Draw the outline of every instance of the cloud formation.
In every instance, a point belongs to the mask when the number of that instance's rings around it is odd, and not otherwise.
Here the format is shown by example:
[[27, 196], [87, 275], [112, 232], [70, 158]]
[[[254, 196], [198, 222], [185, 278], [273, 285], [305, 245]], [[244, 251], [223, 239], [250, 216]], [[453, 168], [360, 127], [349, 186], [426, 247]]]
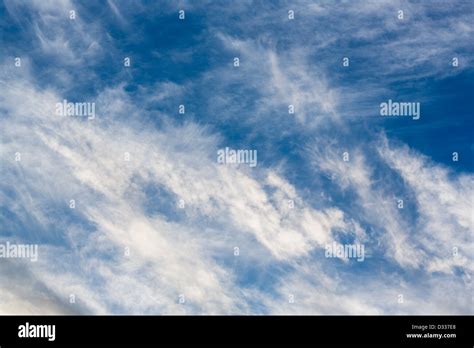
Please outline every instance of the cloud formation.
[[[472, 314], [473, 201], [474, 176], [433, 160], [422, 151], [391, 136], [389, 127], [370, 117], [383, 94], [406, 93], [406, 79], [416, 86], [420, 77], [435, 76], [442, 80], [471, 72], [472, 53], [467, 52], [472, 15], [461, 1], [459, 8], [439, 7], [437, 17], [425, 5], [406, 2], [341, 2], [340, 6], [299, 2], [293, 5], [297, 18], [290, 24], [286, 2], [274, 6], [236, 1], [216, 17], [214, 5], [183, 3], [188, 22], [176, 24], [178, 7], [165, 7], [157, 15], [152, 5], [107, 1], [101, 18], [93, 4], [47, 1], [18, 4], [6, 1], [4, 27], [17, 27], [28, 41], [23, 45], [6, 36], [0, 74], [1, 178], [1, 241], [38, 243], [40, 256], [36, 264], [25, 260], [0, 260], [0, 313], [15, 314], [74, 313], [199, 314]], [[217, 151], [225, 146], [258, 150], [258, 167], [218, 164]], [[95, 119], [56, 115], [54, 106], [64, 100], [96, 103]], [[365, 261], [325, 257], [325, 247], [332, 243], [365, 245]], [[176, 37], [191, 40], [185, 45], [162, 38], [157, 47], [150, 38], [156, 14]], [[342, 80], [341, 59], [350, 51], [353, 80]], [[454, 72], [449, 66], [452, 52], [463, 52], [462, 67]], [[399, 8], [406, 12], [405, 22], [396, 22]], [[315, 19], [327, 24], [312, 34]], [[133, 60], [130, 69], [122, 65], [126, 55]], [[135, 40], [146, 46], [141, 51], [130, 43]], [[413, 92], [416, 97], [427, 101], [431, 96]], [[13, 64], [17, 55], [22, 57], [21, 68]], [[69, 10], [77, 10], [76, 20], [69, 19]], [[233, 57], [240, 57], [240, 67], [233, 67]], [[426, 34], [435, 29], [439, 42]], [[177, 26], [191, 25], [192, 34]], [[178, 112], [180, 104], [186, 107], [184, 115]], [[296, 113], [287, 112], [291, 103]], [[144, 20], [138, 24], [133, 15]]]

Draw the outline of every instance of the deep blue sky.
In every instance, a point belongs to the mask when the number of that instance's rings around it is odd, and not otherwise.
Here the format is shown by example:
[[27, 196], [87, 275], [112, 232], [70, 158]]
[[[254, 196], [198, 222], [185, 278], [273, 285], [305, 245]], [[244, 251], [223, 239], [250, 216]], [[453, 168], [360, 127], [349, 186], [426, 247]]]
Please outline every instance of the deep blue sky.
[[[29, 308], [38, 313], [299, 313], [326, 314], [473, 313], [467, 275], [472, 269], [472, 197], [474, 161], [473, 128], [474, 89], [473, 10], [472, 1], [334, 1], [97, 1], [20, 2], [8, 0], [0, 3], [2, 167], [0, 239], [39, 243], [43, 251], [39, 264], [24, 266], [30, 288], [10, 299], [0, 312], [22, 312]], [[63, 99], [75, 102], [96, 102], [96, 120], [59, 118], [47, 111]], [[218, 165], [216, 151], [223, 147], [258, 150], [258, 167]], [[364, 244], [369, 255], [364, 262], [324, 258], [324, 248], [331, 242]], [[379, 116], [379, 104], [388, 100], [421, 103], [421, 118]], [[74, 291], [81, 299], [79, 307], [71, 307], [66, 298]], [[39, 297], [34, 295], [35, 281], [47, 288]], [[407, 296], [407, 305], [401, 308], [396, 299], [401, 292]], [[187, 294], [188, 307], [176, 303], [179, 294]], [[123, 246], [131, 247], [133, 258], [123, 259]], [[23, 153], [22, 163], [11, 161], [16, 151]], [[14, 57], [22, 58], [22, 68], [13, 67]], [[0, 291], [15, 293], [0, 280]], [[186, 10], [186, 20], [178, 20], [178, 10]], [[131, 162], [123, 162], [123, 152], [131, 152]], [[236, 244], [242, 250], [238, 259], [232, 254]], [[180, 103], [187, 107], [184, 116], [177, 113]], [[452, 257], [453, 246], [461, 249], [461, 256]], [[287, 210], [288, 199], [296, 201], [294, 210]], [[131, 57], [131, 67], [123, 67], [123, 58]], [[295, 104], [296, 114], [288, 114], [288, 104]], [[76, 210], [68, 208], [71, 198], [77, 200]], [[297, 296], [295, 304], [288, 304], [288, 294]], [[343, 57], [350, 57], [350, 67], [342, 66]], [[459, 57], [459, 67], [451, 66], [452, 57]], [[295, 20], [288, 20], [288, 10], [295, 10]], [[240, 67], [233, 67], [233, 57], [240, 57]], [[452, 152], [459, 152], [459, 162], [452, 162]], [[397, 209], [397, 199], [404, 199], [404, 209]], [[344, 152], [351, 154], [348, 163], [341, 160]], [[69, 10], [76, 10], [76, 20], [69, 19]], [[181, 198], [187, 203], [183, 209], [176, 206]]]

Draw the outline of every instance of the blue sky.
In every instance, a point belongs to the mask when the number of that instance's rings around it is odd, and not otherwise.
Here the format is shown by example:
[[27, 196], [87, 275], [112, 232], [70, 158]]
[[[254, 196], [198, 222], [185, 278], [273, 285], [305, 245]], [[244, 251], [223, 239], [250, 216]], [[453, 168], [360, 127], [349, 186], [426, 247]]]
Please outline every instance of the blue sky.
[[[217, 314], [472, 314], [474, 148], [473, 143], [473, 3], [469, 1], [198, 1], [4, 1], [0, 6], [0, 41], [1, 203], [0, 241], [40, 245], [38, 261], [0, 258], [0, 313]], [[258, 151], [258, 166], [217, 163], [217, 151], [225, 147]], [[420, 118], [380, 116], [380, 104], [389, 101], [420, 103]], [[325, 257], [325, 248], [333, 243], [365, 246], [365, 261]], [[95, 104], [95, 118], [57, 116], [55, 104], [64, 101]], [[129, 67], [123, 66], [125, 57], [132, 59]], [[180, 9], [185, 11], [185, 20], [178, 19]], [[185, 114], [178, 113], [179, 105], [185, 105]], [[241, 61], [238, 67], [233, 66], [235, 56]], [[343, 66], [343, 57], [349, 58], [349, 66]], [[291, 103], [296, 113], [287, 112]]]

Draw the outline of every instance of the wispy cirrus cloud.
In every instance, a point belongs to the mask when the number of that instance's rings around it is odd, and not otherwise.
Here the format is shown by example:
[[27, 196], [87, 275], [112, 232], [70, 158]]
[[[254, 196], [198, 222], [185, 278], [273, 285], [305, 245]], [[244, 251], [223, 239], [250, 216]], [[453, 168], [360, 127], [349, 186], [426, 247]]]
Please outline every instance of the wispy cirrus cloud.
[[[468, 65], [472, 58], [468, 42], [472, 12], [463, 1], [457, 8], [446, 5], [431, 9], [423, 4], [383, 2], [298, 3], [258, 4], [243, 1], [219, 8], [219, 16], [204, 3], [166, 6], [158, 13], [151, 4], [108, 1], [105, 16], [95, 15], [91, 4], [71, 2], [5, 3], [9, 25], [21, 27], [28, 40], [24, 45], [7, 39], [8, 55], [22, 56], [22, 68], [15, 67], [11, 56], [2, 56], [0, 106], [2, 180], [0, 194], [2, 211], [0, 241], [13, 240], [39, 243], [41, 255], [37, 263], [9, 260], [1, 265], [1, 313], [36, 313], [259, 314], [263, 313], [322, 314], [444, 314], [471, 313], [473, 174], [456, 171], [379, 130], [387, 126], [376, 119], [361, 118], [374, 113], [382, 97], [409, 94], [430, 101], [430, 95], [408, 89], [405, 80], [418, 87], [420, 77], [447, 79], [471, 71]], [[258, 150], [258, 167], [218, 164], [216, 151], [226, 146]], [[368, 252], [364, 261], [325, 257], [325, 246], [334, 242], [363, 244]], [[56, 115], [55, 104], [71, 98], [78, 102], [95, 102], [96, 118], [92, 119]], [[150, 40], [157, 17], [179, 41]], [[461, 52], [459, 70], [449, 66], [453, 54]], [[340, 63], [343, 56], [350, 56], [351, 68], [344, 70]], [[186, 9], [186, 22], [177, 22], [177, 10]], [[132, 56], [132, 67], [123, 68], [123, 57]], [[76, 8], [78, 17], [71, 23], [68, 10]], [[402, 23], [396, 18], [399, 8], [407, 15]], [[288, 20], [288, 9], [295, 9], [296, 20]], [[186, 105], [186, 114], [178, 114], [178, 105]], [[234, 56], [240, 58], [240, 67], [232, 66]], [[295, 105], [295, 114], [288, 113], [289, 104]], [[133, 41], [144, 43], [141, 52]]]

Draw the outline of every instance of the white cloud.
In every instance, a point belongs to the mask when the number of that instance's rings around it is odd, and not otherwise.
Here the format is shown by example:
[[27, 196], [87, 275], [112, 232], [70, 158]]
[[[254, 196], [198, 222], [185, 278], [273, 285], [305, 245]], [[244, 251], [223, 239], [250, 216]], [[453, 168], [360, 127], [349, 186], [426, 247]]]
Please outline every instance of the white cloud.
[[[232, 168], [216, 164], [215, 150], [219, 147], [219, 138], [192, 122], [180, 127], [169, 126], [163, 131], [144, 129], [137, 120], [119, 117], [106, 123], [103, 118], [127, 113], [135, 107], [125, 96], [120, 97], [122, 88], [106, 91], [97, 98], [97, 119], [88, 121], [54, 115], [54, 105], [63, 98], [51, 92], [37, 90], [26, 81], [12, 80], [3, 97], [5, 113], [2, 124], [7, 140], [3, 147], [4, 178], [17, 184], [13, 187], [15, 198], [5, 193], [3, 202], [12, 209], [21, 222], [33, 218], [38, 227], [44, 230], [52, 229], [50, 236], [40, 236], [45, 239], [43, 261], [34, 276], [48, 286], [52, 292], [65, 299], [74, 291], [85, 308], [97, 312], [117, 311], [132, 312], [146, 312], [158, 305], [160, 312], [177, 313], [188, 311], [210, 313], [235, 313], [246, 309], [246, 301], [233, 284], [234, 274], [213, 259], [213, 255], [228, 252], [227, 258], [232, 258], [234, 244], [223, 244], [221, 233], [238, 234], [242, 250], [252, 250], [252, 240], [256, 240], [276, 260], [285, 261], [306, 256], [312, 250], [331, 240], [332, 229], [353, 228], [353, 224], [344, 220], [343, 212], [335, 208], [318, 211], [306, 206], [291, 185], [271, 170], [259, 168], [265, 179], [261, 184], [250, 170]], [[161, 215], [149, 216], [143, 209], [144, 199], [143, 182], [165, 187], [177, 201], [184, 198], [186, 206], [183, 221], [171, 222]], [[51, 213], [51, 209], [68, 209], [69, 199], [76, 199], [76, 214], [95, 226], [93, 234]], [[50, 264], [79, 262], [75, 271], [65, 268], [53, 269]], [[99, 284], [90, 284], [83, 278], [91, 275], [74, 273], [88, 268]], [[67, 241], [66, 245], [52, 249], [48, 245], [58, 236]], [[138, 294], [149, 294], [150, 300], [144, 300], [138, 305], [135, 301]], [[178, 294], [184, 294], [188, 302], [187, 307], [177, 303]], [[298, 208], [290, 212], [287, 205], [289, 199], [294, 200]], [[13, 162], [16, 150], [23, 154], [21, 163]], [[75, 257], [66, 261], [61, 259], [72, 248]], [[131, 254], [129, 260], [121, 254], [129, 246]], [[101, 293], [105, 300], [89, 295], [93, 291]], [[130, 162], [124, 161], [123, 152], [130, 152]], [[206, 229], [204, 221], [209, 221], [215, 229]], [[85, 237], [88, 243], [83, 245], [78, 241]], [[39, 166], [31, 166], [33, 160], [38, 162]], [[111, 250], [102, 249], [105, 242]], [[124, 274], [117, 279], [118, 269]]]
[[[405, 182], [415, 193], [417, 210], [419, 215], [417, 225], [414, 229], [417, 238], [425, 251], [424, 267], [430, 272], [442, 272], [453, 273], [456, 266], [472, 273], [473, 265], [474, 246], [472, 242], [472, 234], [474, 230], [474, 206], [473, 202], [474, 184], [474, 177], [469, 174], [451, 174], [448, 169], [433, 163], [427, 158], [411, 150], [407, 147], [390, 147], [387, 139], [383, 138], [379, 151], [381, 155], [395, 171], [399, 173]], [[453, 248], [458, 248], [458, 256], [453, 256]]]
[[[10, 65], [2, 65], [2, 146], [0, 150], [2, 165], [1, 202], [14, 217], [2, 229], [14, 229], [20, 239], [42, 241], [39, 264], [0, 268], [3, 280], [17, 268], [19, 275], [0, 285], [6, 301], [0, 302], [1, 313], [253, 313], [261, 310], [273, 313], [351, 314], [388, 313], [472, 313], [469, 283], [473, 252], [472, 237], [472, 175], [455, 175], [407, 148], [392, 146], [385, 139], [350, 150], [351, 161], [344, 163], [338, 142], [319, 140], [303, 150], [312, 156], [316, 182], [322, 172], [333, 180], [320, 196], [325, 198], [335, 186], [349, 198], [349, 204], [325, 199], [316, 210], [276, 167], [236, 168], [216, 164], [216, 150], [225, 145], [221, 136], [194, 121], [178, 126], [167, 114], [160, 114], [164, 125], [158, 129], [142, 122], [146, 107], [126, 93], [124, 84], [104, 90], [96, 97], [98, 115], [94, 121], [54, 116], [54, 105], [63, 99], [60, 92], [35, 86], [27, 63], [20, 71]], [[463, 49], [464, 38], [473, 31], [463, 15], [440, 26], [426, 18], [404, 29], [392, 20], [398, 6], [386, 1], [366, 4], [345, 3], [344, 9], [332, 15], [344, 18], [346, 9], [353, 20], [314, 35], [314, 42], [304, 40], [304, 47], [284, 51], [268, 34], [249, 39], [217, 34], [227, 49], [241, 56], [241, 67], [234, 70], [231, 63], [207, 73], [196, 84], [213, 82], [216, 91], [240, 82], [259, 95], [255, 116], [238, 122], [277, 124], [281, 119], [272, 111], [281, 110], [287, 120], [287, 104], [295, 104], [297, 130], [312, 130], [317, 140], [321, 124], [334, 131], [338, 126], [341, 89], [332, 87], [322, 63], [311, 70], [310, 50], [330, 47], [342, 34], [359, 39], [374, 39], [389, 31], [408, 34], [394, 42], [383, 44], [380, 59], [409, 59], [391, 70], [383, 68], [382, 74], [393, 74], [425, 64], [430, 58]], [[96, 24], [87, 28], [80, 18], [70, 24], [67, 15], [72, 3], [38, 2], [32, 5], [40, 14], [31, 23], [41, 54], [49, 55], [66, 66], [79, 65], [105, 51], [98, 40], [105, 35]], [[365, 244], [387, 264], [369, 273], [351, 274], [352, 263], [323, 259], [323, 246], [343, 236]], [[244, 256], [238, 261], [266, 273], [273, 265], [279, 272], [269, 284], [245, 284], [232, 253], [236, 245]], [[189, 88], [169, 82], [158, 82], [153, 88], [138, 87], [147, 102], [161, 102]], [[234, 112], [242, 100], [219, 92], [212, 101], [225, 109], [220, 121], [235, 119]], [[417, 212], [414, 222], [396, 207], [398, 193], [414, 194]], [[167, 192], [157, 203], [149, 201], [147, 186], [156, 186]], [[313, 13], [296, 12], [298, 17], [327, 15], [326, 5], [308, 7]], [[58, 69], [59, 85], [74, 85], [69, 70]], [[10, 15], [19, 22], [22, 11], [15, 3], [5, 3]], [[409, 16], [424, 14], [421, 6], [405, 2]], [[125, 11], [108, 1], [120, 22]], [[386, 26], [361, 23], [373, 15]], [[373, 161], [388, 168], [389, 174], [378, 174]], [[362, 96], [359, 91], [343, 96], [352, 102]], [[446, 48], [436, 49], [430, 29]], [[395, 302], [401, 292], [407, 298], [404, 307]], [[432, 75], [441, 71], [441, 60], [435, 60]], [[67, 303], [71, 293], [77, 294], [77, 305]], [[70, 214], [69, 199], [76, 199], [76, 210]], [[371, 158], [368, 151], [378, 146], [378, 158]], [[244, 25], [257, 25], [261, 18], [253, 18]], [[16, 151], [23, 155], [20, 163], [13, 161]], [[180, 293], [186, 297], [186, 305], [177, 303]], [[180, 198], [186, 202], [183, 211], [176, 206]], [[288, 294], [295, 295], [295, 304], [288, 304]], [[453, 258], [452, 247], [459, 247], [459, 255]], [[238, 3], [238, 9], [245, 9], [250, 3]], [[398, 187], [395, 179], [403, 179], [403, 188]], [[130, 161], [124, 161], [124, 152], [130, 152]], [[255, 301], [263, 305], [256, 310], [252, 305]], [[130, 247], [130, 257], [123, 254], [126, 247]], [[290, 209], [288, 200], [294, 200], [295, 207]], [[155, 213], [148, 212], [146, 208], [157, 208]], [[168, 211], [159, 210], [168, 204]]]

